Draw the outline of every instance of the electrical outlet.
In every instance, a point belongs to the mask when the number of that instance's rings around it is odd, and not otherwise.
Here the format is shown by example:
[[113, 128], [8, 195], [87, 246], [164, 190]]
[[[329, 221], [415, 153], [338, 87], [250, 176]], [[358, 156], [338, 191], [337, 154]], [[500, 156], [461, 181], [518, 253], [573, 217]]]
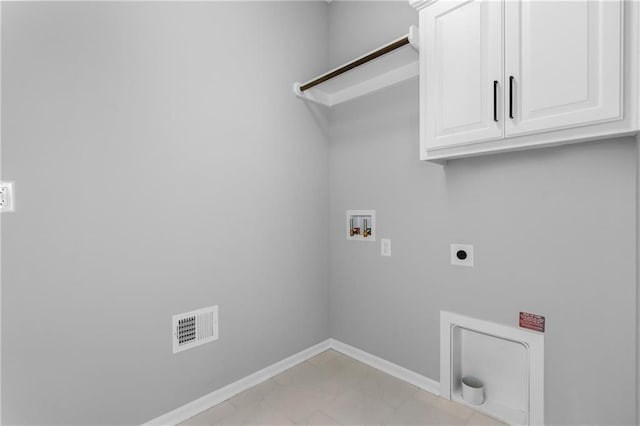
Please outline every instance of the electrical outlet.
[[390, 257], [391, 255], [391, 240], [389, 239], [381, 239], [381, 256], [386, 256]]
[[15, 211], [15, 199], [14, 182], [0, 182], [0, 212], [11, 212]]
[[450, 249], [450, 263], [453, 265], [470, 267], [474, 267], [474, 256], [473, 245], [457, 244], [451, 244]]

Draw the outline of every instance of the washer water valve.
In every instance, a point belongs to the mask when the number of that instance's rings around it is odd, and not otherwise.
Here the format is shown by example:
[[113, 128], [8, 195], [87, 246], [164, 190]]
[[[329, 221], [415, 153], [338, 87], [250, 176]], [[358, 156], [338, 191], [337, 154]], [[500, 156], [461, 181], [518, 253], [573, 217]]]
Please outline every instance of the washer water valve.
[[375, 241], [375, 210], [348, 210], [346, 216], [346, 237], [348, 240], [371, 241]]

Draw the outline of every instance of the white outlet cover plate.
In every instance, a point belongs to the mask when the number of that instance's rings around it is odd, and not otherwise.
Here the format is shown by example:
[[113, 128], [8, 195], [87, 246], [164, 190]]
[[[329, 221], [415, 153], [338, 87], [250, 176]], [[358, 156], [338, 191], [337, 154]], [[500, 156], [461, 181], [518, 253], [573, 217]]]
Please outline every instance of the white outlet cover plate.
[[11, 212], [15, 211], [15, 193], [14, 182], [0, 181], [0, 212]]
[[391, 257], [391, 240], [389, 239], [381, 239], [381, 256]]
[[[450, 244], [450, 261], [452, 265], [460, 266], [473, 267], [474, 265], [474, 250], [473, 245], [465, 244]], [[457, 254], [459, 250], [464, 250], [467, 254], [466, 260], [458, 259]]]

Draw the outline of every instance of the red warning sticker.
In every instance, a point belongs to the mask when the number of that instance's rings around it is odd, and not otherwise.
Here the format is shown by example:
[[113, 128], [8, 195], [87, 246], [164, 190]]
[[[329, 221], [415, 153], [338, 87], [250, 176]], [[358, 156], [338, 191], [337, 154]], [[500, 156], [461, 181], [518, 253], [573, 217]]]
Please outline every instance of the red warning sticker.
[[520, 312], [519, 317], [519, 325], [520, 327], [540, 332], [545, 332], [545, 317], [538, 315], [524, 312]]

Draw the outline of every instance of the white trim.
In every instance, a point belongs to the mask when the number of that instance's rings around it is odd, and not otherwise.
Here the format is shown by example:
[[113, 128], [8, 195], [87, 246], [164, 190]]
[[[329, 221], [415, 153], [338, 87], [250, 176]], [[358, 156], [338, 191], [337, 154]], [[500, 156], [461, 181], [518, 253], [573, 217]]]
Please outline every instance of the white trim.
[[437, 0], [408, 0], [409, 4], [417, 10], [419, 11], [420, 10], [435, 2]]
[[386, 360], [354, 347], [334, 339], [330, 339], [330, 344], [331, 348], [367, 365], [386, 373], [396, 378], [411, 384], [436, 395], [440, 394], [440, 384], [436, 381], [420, 374], [405, 368]]
[[329, 349], [335, 350], [358, 361], [370, 366], [431, 393], [439, 396], [440, 390], [440, 384], [434, 380], [359, 349], [334, 339], [328, 339], [250, 375], [169, 412], [145, 423], [141, 426], [162, 425], [176, 425], [254, 386]]
[[[441, 310], [440, 321], [440, 396], [447, 399], [451, 400], [451, 365], [452, 361], [451, 352], [451, 331], [454, 326], [462, 327], [471, 330], [477, 331], [498, 337], [522, 343], [527, 347], [529, 363], [529, 402], [528, 425], [544, 425], [544, 334], [473, 318]], [[496, 413], [487, 413], [491, 415]]]
[[257, 385], [284, 371], [301, 363], [331, 348], [331, 339], [328, 339], [254, 373], [173, 410], [167, 413], [145, 423], [143, 426], [154, 425], [176, 425], [216, 405], [221, 403], [245, 390]]

